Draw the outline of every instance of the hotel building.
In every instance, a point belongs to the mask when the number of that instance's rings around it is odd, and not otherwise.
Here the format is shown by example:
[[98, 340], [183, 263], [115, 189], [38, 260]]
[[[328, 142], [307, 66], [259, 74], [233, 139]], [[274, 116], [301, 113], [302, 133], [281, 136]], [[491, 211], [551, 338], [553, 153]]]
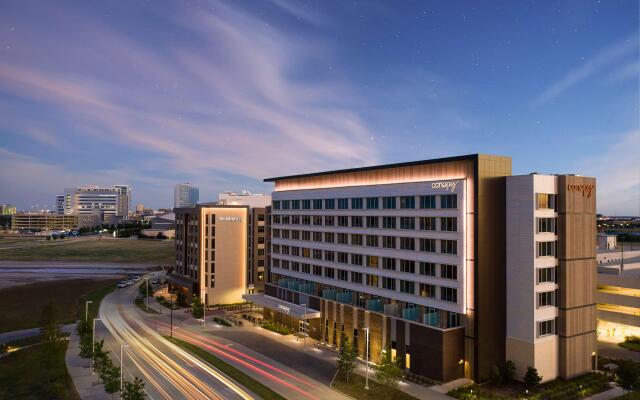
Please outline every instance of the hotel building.
[[266, 205], [270, 203], [270, 196], [228, 193], [220, 194], [218, 203], [204, 203], [191, 207], [174, 209], [176, 226], [175, 227], [176, 262], [175, 271], [167, 277], [171, 286], [183, 291], [189, 300], [194, 295], [200, 296], [207, 305], [236, 303], [244, 301], [242, 296], [247, 293], [258, 293], [264, 290], [265, 269], [266, 223]]
[[[511, 175], [510, 157], [483, 155], [464, 156], [272, 178], [264, 180], [276, 184], [272, 196], [269, 278], [263, 295], [245, 295], [246, 299], [264, 307], [265, 316], [296, 326], [308, 326], [309, 335], [331, 346], [339, 346], [341, 336], [348, 336], [363, 357], [368, 339], [372, 362], [377, 362], [383, 349], [389, 348], [408, 371], [443, 381], [464, 377], [480, 380], [487, 379], [493, 366], [507, 359], [508, 309], [511, 281], [507, 281], [507, 176]], [[583, 362], [583, 352], [592, 353], [591, 342], [573, 338], [589, 330], [591, 320], [575, 327], [577, 313], [589, 313], [587, 294], [581, 297], [572, 290], [562, 291], [563, 285], [571, 286], [571, 280], [559, 280], [558, 369], [562, 377], [586, 371], [591, 367]], [[578, 205], [574, 198], [578, 193], [557, 189], [559, 227], [569, 226]], [[588, 265], [588, 250], [560, 245], [558, 277], [564, 276], [563, 265]], [[535, 305], [514, 318], [534, 327]], [[582, 246], [587, 245], [580, 231], [572, 225], [567, 235], [578, 237]], [[536, 275], [533, 266], [519, 265], [512, 268], [531, 269], [531, 276]], [[535, 367], [536, 359], [515, 360]], [[562, 185], [567, 178], [557, 178]]]
[[595, 368], [596, 350], [596, 236], [595, 179], [568, 175], [530, 175], [506, 177], [506, 219], [507, 323], [506, 358], [515, 362], [517, 377], [523, 377], [528, 366], [535, 367], [546, 382], [557, 377], [570, 378]]

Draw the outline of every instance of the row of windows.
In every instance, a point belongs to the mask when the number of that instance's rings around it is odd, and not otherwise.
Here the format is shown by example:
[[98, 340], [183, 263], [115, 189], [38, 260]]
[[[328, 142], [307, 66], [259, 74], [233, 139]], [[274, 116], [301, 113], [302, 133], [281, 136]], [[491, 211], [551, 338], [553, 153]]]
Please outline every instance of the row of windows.
[[553, 283], [557, 283], [556, 268], [557, 267], [549, 267], [545, 268], [539, 268], [537, 271], [537, 282], [538, 284], [550, 282]]
[[[440, 244], [439, 253], [446, 254], [454, 255], [458, 254], [457, 240], [424, 238], [385, 236], [367, 235], [324, 232], [320, 232], [298, 231], [291, 231], [292, 235], [288, 235], [289, 231], [277, 232], [273, 231], [273, 237], [277, 238], [318, 242], [327, 243], [336, 243], [344, 245], [361, 246], [371, 247], [375, 248], [380, 247], [387, 249], [396, 249], [412, 251], [429, 252], [433, 253], [438, 252], [437, 243], [439, 240]], [[280, 245], [274, 243], [272, 250], [276, 254], [280, 252]], [[296, 246], [291, 248], [299, 249]], [[299, 253], [300, 250], [293, 250]], [[288, 248], [290, 246], [281, 245]]]
[[544, 241], [540, 242], [537, 242], [537, 257], [543, 257], [548, 256], [555, 257], [557, 253], [557, 241]]
[[557, 291], [553, 290], [552, 291], [538, 292], [537, 295], [537, 308], [550, 307], [555, 306], [556, 304], [556, 292]]
[[557, 234], [557, 218], [537, 218], [537, 233], [552, 233]]
[[[434, 277], [438, 276], [445, 279], [457, 280], [458, 276], [458, 266], [449, 264], [439, 264], [428, 262], [418, 262], [410, 260], [373, 256], [367, 256], [363, 259], [366, 260], [365, 266], [369, 268], [381, 268], [385, 270], [398, 271], [405, 273], [413, 274], [417, 273], [421, 275]], [[349, 257], [348, 253], [339, 253], [338, 261], [344, 264], [348, 264], [362, 266], [363, 258], [361, 254], [351, 254], [351, 264], [347, 261]], [[281, 264], [281, 259], [274, 258], [272, 265], [278, 268]], [[300, 263], [294, 261], [282, 260], [287, 265], [291, 264], [296, 265]], [[302, 263], [303, 266], [308, 264]], [[437, 272], [439, 266], [439, 274]]]
[[306, 210], [328, 210], [339, 209], [372, 209], [379, 209], [381, 204], [382, 209], [413, 209], [417, 208], [426, 209], [436, 208], [436, 197], [440, 197], [440, 208], [457, 208], [457, 194], [450, 194], [448, 195], [439, 195], [405, 196], [369, 197], [365, 198], [359, 197], [350, 198], [301, 200], [274, 200], [272, 206], [274, 210], [297, 210], [301, 209]]
[[[362, 273], [363, 272], [348, 271], [331, 267], [324, 267], [317, 265], [312, 265], [304, 263], [292, 262], [288, 260], [273, 259], [273, 268], [279, 268], [342, 281], [357, 284], [364, 285], [375, 288], [380, 288], [435, 299], [437, 298], [437, 286], [433, 284], [419, 283], [412, 281]], [[457, 289], [445, 286], [440, 286], [440, 294], [439, 299], [444, 301], [457, 302]]]
[[394, 229], [415, 230], [417, 226], [421, 230], [426, 230], [433, 231], [437, 230], [437, 220], [440, 219], [440, 231], [458, 232], [458, 224], [457, 217], [417, 217], [417, 224], [416, 217], [374, 216], [349, 216], [345, 215], [335, 216], [323, 216], [319, 215], [315, 216], [305, 215], [273, 215], [272, 222], [275, 225], [279, 224], [290, 225], [336, 226], [341, 227]]

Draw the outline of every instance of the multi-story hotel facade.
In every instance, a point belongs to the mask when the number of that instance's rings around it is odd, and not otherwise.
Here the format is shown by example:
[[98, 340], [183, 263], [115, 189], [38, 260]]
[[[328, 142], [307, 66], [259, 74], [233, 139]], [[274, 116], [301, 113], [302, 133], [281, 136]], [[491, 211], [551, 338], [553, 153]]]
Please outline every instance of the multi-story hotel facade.
[[595, 368], [596, 352], [596, 232], [595, 179], [569, 175], [531, 175], [511, 176], [506, 178], [506, 189], [507, 319], [506, 357], [516, 363], [516, 376], [523, 376], [529, 366], [535, 367], [545, 381], [558, 377], [570, 378]]
[[[574, 198], [582, 192], [565, 188], [579, 185], [574, 177], [556, 177], [556, 190], [543, 192], [557, 194], [558, 226], [571, 241], [559, 241], [558, 256], [557, 310], [537, 310], [533, 302], [521, 303], [529, 307], [517, 316], [508, 305], [513, 294], [508, 288], [513, 284], [507, 277], [507, 235], [516, 235], [534, 225], [533, 205], [527, 224], [511, 227], [508, 221], [507, 177], [511, 175], [511, 158], [483, 155], [464, 156], [265, 179], [276, 184], [272, 196], [269, 278], [263, 295], [250, 295], [244, 297], [262, 306], [267, 317], [306, 328], [310, 335], [330, 346], [339, 346], [343, 335], [355, 343], [361, 356], [365, 356], [368, 342], [372, 361], [377, 362], [383, 350], [389, 349], [408, 371], [443, 381], [464, 377], [480, 380], [488, 378], [493, 367], [511, 357], [520, 366], [542, 366], [535, 357], [523, 358], [513, 353], [515, 340], [507, 340], [513, 324], [521, 323], [533, 332], [539, 319], [549, 313], [558, 314], [556, 328], [558, 345], [553, 368], [545, 369], [549, 379], [556, 376], [572, 376], [589, 370], [593, 350], [590, 333], [595, 331], [595, 320], [579, 318], [591, 316], [590, 287], [582, 287], [592, 266], [588, 249], [596, 234], [582, 229], [575, 218], [585, 224], [591, 216], [595, 225], [595, 194], [584, 205]], [[530, 253], [529, 264], [511, 265], [511, 269], [522, 269], [535, 278], [535, 253]], [[539, 354], [543, 346], [522, 339], [528, 354]], [[527, 293], [533, 297], [535, 282], [531, 277]], [[537, 188], [531, 187], [531, 203], [535, 197]]]

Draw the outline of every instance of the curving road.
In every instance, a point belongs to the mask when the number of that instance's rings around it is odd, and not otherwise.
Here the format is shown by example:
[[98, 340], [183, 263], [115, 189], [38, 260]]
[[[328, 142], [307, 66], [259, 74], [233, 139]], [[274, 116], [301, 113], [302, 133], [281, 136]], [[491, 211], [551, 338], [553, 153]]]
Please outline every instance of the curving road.
[[104, 298], [100, 308], [100, 321], [96, 322], [96, 336], [100, 339], [104, 338], [106, 350], [110, 350], [116, 362], [119, 362], [120, 345], [125, 343], [123, 359], [125, 378], [134, 375], [142, 377], [146, 383], [146, 390], [150, 398], [155, 399], [253, 399], [257, 397], [219, 371], [176, 346], [158, 334], [143, 321], [133, 301], [137, 294], [137, 284], [124, 289], [118, 289]]

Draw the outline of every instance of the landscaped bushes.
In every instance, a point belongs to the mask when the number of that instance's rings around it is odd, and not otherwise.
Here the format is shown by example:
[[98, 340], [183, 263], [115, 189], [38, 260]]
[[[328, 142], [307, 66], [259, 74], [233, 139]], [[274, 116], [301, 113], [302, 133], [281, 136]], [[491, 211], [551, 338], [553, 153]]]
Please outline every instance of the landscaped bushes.
[[216, 317], [213, 318], [213, 321], [219, 324], [224, 326], [231, 327], [232, 325], [230, 322], [222, 318], [216, 316]]
[[265, 329], [284, 335], [292, 334], [294, 332], [291, 329], [274, 321], [270, 320], [266, 320], [262, 322], [261, 326]]

